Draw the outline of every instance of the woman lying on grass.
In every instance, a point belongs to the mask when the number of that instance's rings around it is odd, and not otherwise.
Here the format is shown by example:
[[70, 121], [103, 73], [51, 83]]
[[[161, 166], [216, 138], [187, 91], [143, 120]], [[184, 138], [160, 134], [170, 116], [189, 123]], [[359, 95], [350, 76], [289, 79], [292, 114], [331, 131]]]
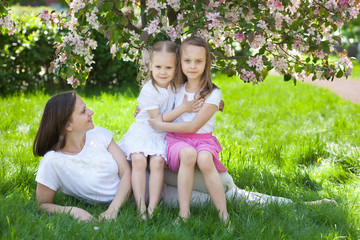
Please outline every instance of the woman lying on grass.
[[111, 131], [98, 127], [94, 127], [92, 120], [93, 111], [87, 108], [82, 99], [73, 92], [65, 92], [52, 97], [46, 104], [40, 125], [33, 146], [33, 152], [35, 156], [45, 156], [40, 163], [36, 179], [37, 183], [36, 198], [40, 208], [51, 214], [60, 212], [67, 213], [80, 220], [90, 220], [93, 216], [85, 210], [75, 207], [65, 207], [53, 203], [54, 194], [57, 190], [90, 203], [104, 202], [110, 203], [108, 209], [98, 217], [112, 220], [117, 217], [119, 209], [128, 197], [131, 191], [131, 168], [125, 156], [113, 139]]
[[[33, 150], [35, 156], [44, 156], [41, 160], [36, 178], [37, 184], [36, 197], [40, 209], [52, 214], [59, 213], [67, 213], [78, 220], [89, 220], [93, 218], [92, 214], [80, 208], [73, 206], [63, 206], [53, 203], [54, 196], [57, 190], [77, 198], [88, 203], [109, 203], [109, 208], [98, 217], [102, 219], [115, 219], [121, 207], [128, 197], [131, 191], [131, 168], [124, 154], [113, 139], [110, 131], [100, 127], [95, 127], [91, 119], [94, 112], [87, 108], [82, 99], [73, 92], [65, 92], [52, 97], [46, 104], [39, 128], [34, 141]], [[292, 203], [290, 199], [249, 192], [236, 187], [231, 176], [226, 172], [220, 174], [224, 186], [224, 190], [229, 200], [239, 202], [243, 199], [248, 202], [261, 205], [273, 202], [278, 203]], [[177, 175], [165, 170], [164, 182], [161, 197], [166, 205], [177, 206]], [[191, 199], [191, 205], [201, 205], [210, 199], [200, 172], [195, 170], [194, 187]], [[307, 202], [307, 204], [318, 204], [331, 201], [326, 199], [313, 202]]]

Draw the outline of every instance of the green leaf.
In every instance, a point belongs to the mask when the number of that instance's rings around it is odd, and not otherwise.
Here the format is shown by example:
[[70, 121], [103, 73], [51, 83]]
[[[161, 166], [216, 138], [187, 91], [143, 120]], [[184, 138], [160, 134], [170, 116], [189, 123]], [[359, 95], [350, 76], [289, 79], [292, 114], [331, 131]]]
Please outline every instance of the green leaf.
[[114, 3], [113, 5], [113, 2], [107, 1], [104, 5], [104, 11], [107, 11], [105, 12], [110, 11], [111, 11], [113, 7]]
[[123, 26], [127, 26], [128, 25], [128, 21], [127, 17], [123, 16], [122, 16], [120, 21]]
[[298, 73], [302, 71], [303, 69], [301, 66], [297, 65], [296, 64], [295, 71], [295, 72], [299, 72]]
[[337, 78], [341, 78], [343, 76], [344, 72], [340, 70], [336, 75]]
[[265, 68], [263, 68], [262, 72], [261, 70], [261, 75], [263, 78], [264, 80], [266, 78], [268, 74], [268, 70]]
[[63, 40], [58, 34], [56, 37], [55, 35], [54, 41], [57, 42], [62, 43], [63, 41]]
[[66, 78], [69, 78], [73, 76], [75, 72], [73, 71], [75, 70], [70, 67], [68, 67], [68, 69], [66, 73]]
[[284, 77], [284, 81], [287, 81], [291, 80], [291, 74], [285, 74]]
[[334, 32], [337, 31], [338, 28], [336, 24], [333, 24], [331, 25], [334, 30], [333, 29]]
[[113, 0], [116, 8], [121, 11], [122, 7], [121, 6], [121, 0]]

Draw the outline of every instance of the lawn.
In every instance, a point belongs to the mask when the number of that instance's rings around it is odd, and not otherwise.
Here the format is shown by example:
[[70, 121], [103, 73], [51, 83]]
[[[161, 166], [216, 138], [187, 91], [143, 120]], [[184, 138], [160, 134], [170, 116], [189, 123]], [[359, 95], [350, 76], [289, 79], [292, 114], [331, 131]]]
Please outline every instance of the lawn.
[[[214, 133], [218, 138], [223, 148], [221, 159], [239, 187], [248, 190], [292, 199], [296, 203], [286, 206], [272, 205], [261, 207], [243, 202], [239, 204], [228, 204], [233, 230], [229, 232], [223, 228], [211, 203], [203, 208], [192, 207], [192, 216], [189, 222], [175, 226], [171, 225], [177, 215], [178, 210], [160, 205], [153, 219], [143, 222], [139, 220], [133, 200], [129, 200], [122, 209], [116, 221], [80, 223], [67, 215], [50, 216], [37, 210], [35, 199], [35, 175], [40, 158], [35, 158], [32, 153], [32, 144], [44, 106], [49, 96], [42, 92], [0, 98], [0, 142], [0, 239], [263, 239], [333, 239], [337, 238], [360, 239], [360, 190], [359, 185], [360, 163], [360, 106], [344, 100], [330, 91], [300, 82], [295, 86], [290, 82], [282, 82], [281, 77], [271, 76], [263, 83], [255, 86], [243, 83], [237, 79], [218, 75], [215, 80], [222, 92], [225, 103], [225, 112], [217, 114], [216, 129]], [[92, 93], [79, 93], [90, 108], [96, 112], [93, 118], [95, 124], [109, 129], [114, 132], [114, 139], [119, 142], [133, 120], [132, 114], [136, 103], [136, 97], [129, 90], [114, 94], [102, 92]], [[55, 202], [62, 205], [74, 205], [82, 207], [95, 215], [99, 214], [107, 207], [100, 205], [88, 205], [57, 192]], [[339, 205], [323, 205], [316, 207], [304, 206], [302, 202], [322, 199], [327, 198], [336, 200]]]
[[360, 63], [355, 60], [352, 60], [353, 66], [353, 72], [351, 76], [348, 78], [351, 79], [360, 81]]

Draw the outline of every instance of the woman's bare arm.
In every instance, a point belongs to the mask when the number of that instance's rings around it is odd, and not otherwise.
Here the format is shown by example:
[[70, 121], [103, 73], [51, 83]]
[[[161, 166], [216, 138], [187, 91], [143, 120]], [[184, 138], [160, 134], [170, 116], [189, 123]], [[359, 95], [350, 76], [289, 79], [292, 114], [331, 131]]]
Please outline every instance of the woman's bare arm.
[[73, 217], [81, 221], [87, 221], [91, 220], [93, 216], [90, 213], [83, 209], [77, 207], [69, 206], [61, 206], [53, 203], [53, 199], [55, 195], [55, 191], [49, 188], [42, 184], [38, 183], [37, 184], [36, 195], [36, 199], [39, 205], [39, 209], [45, 211], [50, 214], [64, 213], [68, 213]]

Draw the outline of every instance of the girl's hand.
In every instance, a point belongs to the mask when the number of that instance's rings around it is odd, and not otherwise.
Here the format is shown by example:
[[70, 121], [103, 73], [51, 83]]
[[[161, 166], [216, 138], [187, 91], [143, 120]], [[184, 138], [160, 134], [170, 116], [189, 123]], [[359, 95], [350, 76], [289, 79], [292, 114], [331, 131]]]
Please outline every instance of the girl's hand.
[[187, 96], [185, 93], [184, 98], [182, 104], [184, 108], [185, 112], [198, 112], [201, 108], [203, 104], [204, 100], [201, 96], [199, 96], [195, 98], [191, 101], [187, 101]]
[[139, 114], [141, 110], [139, 106], [137, 105], [134, 112], [134, 117], [135, 119], [138, 114]]
[[162, 116], [160, 113], [156, 118], [150, 119], [148, 120], [149, 124], [153, 129], [160, 130], [161, 124], [163, 122], [162, 120]]

